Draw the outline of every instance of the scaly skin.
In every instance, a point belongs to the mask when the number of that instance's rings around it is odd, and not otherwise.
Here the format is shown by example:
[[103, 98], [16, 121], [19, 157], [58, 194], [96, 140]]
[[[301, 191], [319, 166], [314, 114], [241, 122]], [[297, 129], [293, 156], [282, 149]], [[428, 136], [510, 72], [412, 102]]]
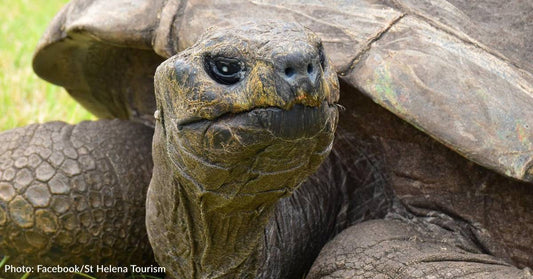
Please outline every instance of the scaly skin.
[[[306, 278], [311, 279], [360, 278], [411, 278], [415, 279], [424, 278], [466, 278], [470, 279], [481, 278], [506, 279], [511, 278], [533, 278], [530, 270], [520, 270], [506, 262], [477, 249], [476, 245], [466, 238], [442, 227], [416, 219], [399, 219], [388, 218], [364, 222], [344, 230], [325, 246]], [[471, 246], [467, 248], [456, 244], [461, 241]]]
[[[121, 266], [132, 264], [147, 266], [154, 264], [153, 257], [146, 235], [144, 221], [144, 211], [145, 193], [151, 176], [152, 166], [150, 147], [153, 130], [143, 125], [127, 121], [115, 121], [102, 120], [95, 122], [83, 122], [74, 126], [59, 122], [32, 125], [0, 133], [0, 234], [0, 255], [11, 256], [7, 263], [16, 266], [45, 266], [94, 265], [99, 264]], [[40, 274], [39, 278], [57, 278], [58, 274]], [[99, 274], [99, 278], [110, 277], [115, 278], [121, 274]], [[6, 273], [7, 278], [17, 277], [12, 273]]]

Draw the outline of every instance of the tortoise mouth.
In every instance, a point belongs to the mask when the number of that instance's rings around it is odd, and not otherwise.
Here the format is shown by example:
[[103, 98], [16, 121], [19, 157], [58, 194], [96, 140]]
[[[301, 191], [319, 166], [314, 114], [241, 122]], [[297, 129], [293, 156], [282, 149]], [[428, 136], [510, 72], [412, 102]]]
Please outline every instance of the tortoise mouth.
[[213, 129], [220, 130], [219, 135], [228, 134], [228, 136], [235, 134], [229, 130], [238, 130], [243, 129], [256, 131], [261, 130], [267, 131], [271, 136], [288, 140], [313, 137], [329, 127], [330, 128], [336, 125], [338, 113], [336, 104], [330, 104], [324, 100], [320, 106], [316, 107], [312, 107], [299, 104], [294, 105], [289, 111], [279, 107], [258, 107], [250, 110], [237, 113], [226, 113], [212, 120], [204, 119], [190, 119], [187, 121], [181, 121], [177, 123], [178, 131], [194, 129]]
[[234, 187], [241, 188], [236, 192], [249, 194], [276, 191], [289, 192], [317, 167], [327, 155], [331, 149], [338, 118], [338, 110], [336, 106], [324, 101], [321, 106], [313, 107], [295, 104], [289, 111], [276, 107], [256, 108], [249, 111], [225, 114], [212, 120], [206, 119], [178, 125], [174, 122], [179, 128], [167, 133], [168, 139], [166, 143], [170, 157], [178, 169], [197, 184], [211, 191], [222, 192], [233, 192]]

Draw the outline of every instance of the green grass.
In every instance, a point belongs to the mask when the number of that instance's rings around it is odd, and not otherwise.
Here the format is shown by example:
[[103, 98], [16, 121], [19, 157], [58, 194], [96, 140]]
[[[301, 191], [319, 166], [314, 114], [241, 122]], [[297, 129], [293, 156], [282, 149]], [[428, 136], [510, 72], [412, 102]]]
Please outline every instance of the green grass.
[[41, 36], [54, 16], [68, 0], [0, 0], [0, 131], [6, 130], [37, 122], [41, 123], [53, 120], [59, 120], [74, 123], [87, 119], [96, 119], [91, 114], [73, 100], [64, 89], [43, 81], [34, 74], [31, 67], [33, 52]]

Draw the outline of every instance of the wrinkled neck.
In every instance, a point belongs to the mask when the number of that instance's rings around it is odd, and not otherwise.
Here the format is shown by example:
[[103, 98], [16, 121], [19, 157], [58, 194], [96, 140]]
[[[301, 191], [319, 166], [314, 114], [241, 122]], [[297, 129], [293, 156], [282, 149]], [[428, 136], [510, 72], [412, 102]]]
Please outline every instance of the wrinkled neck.
[[[154, 171], [148, 194], [147, 211], [147, 226], [151, 243], [159, 263], [167, 268], [166, 272], [180, 278], [254, 278], [262, 262], [265, 229], [273, 213], [275, 205], [279, 199], [290, 194], [292, 190], [317, 167], [317, 159], [309, 155], [293, 169], [281, 172], [259, 172], [245, 163], [234, 168], [221, 168], [198, 161], [198, 168], [187, 167], [183, 168], [184, 164], [193, 164], [189, 160], [195, 159], [187, 154], [173, 149], [175, 145], [168, 144], [159, 127], [156, 127], [153, 151]], [[262, 163], [259, 155], [252, 159], [255, 165], [268, 165], [270, 161]], [[288, 144], [279, 143], [274, 149], [284, 151]], [[217, 185], [209, 185], [208, 181], [212, 181]], [[264, 160], [270, 160], [270, 155]], [[226, 176], [232, 180], [225, 180]]]
[[178, 210], [184, 213], [186, 222], [179, 223], [180, 230], [188, 233], [189, 245], [192, 252], [186, 260], [193, 269], [193, 273], [198, 274], [197, 278], [223, 278], [227, 276], [233, 278], [254, 278], [259, 267], [264, 241], [264, 231], [273, 212], [274, 204], [286, 193], [278, 191], [261, 194], [257, 196], [248, 195], [232, 196], [226, 196], [219, 193], [190, 191], [194, 183], [183, 177], [177, 177], [170, 186], [178, 189], [175, 199], [179, 200], [179, 206]]
[[[277, 134], [271, 129], [260, 128], [263, 122], [255, 123], [256, 118], [267, 121], [254, 113], [242, 114], [215, 122], [203, 121], [183, 126], [179, 130], [173, 118], [163, 119], [156, 126], [153, 144], [154, 171], [147, 198], [147, 226], [151, 243], [158, 262], [167, 268], [167, 273], [179, 278], [254, 278], [264, 261], [265, 230], [273, 213], [276, 203], [283, 197], [290, 195], [310, 174], [314, 173], [331, 149], [336, 118], [336, 110], [330, 111], [328, 107], [324, 114], [315, 134], [283, 133]], [[311, 109], [309, 113], [319, 113]]]
[[[241, 164], [223, 167], [206, 162], [181, 150], [171, 150], [171, 153], [181, 154], [177, 158], [171, 159], [169, 171], [164, 177], [172, 177], [167, 187], [178, 189], [172, 198], [178, 206], [177, 210], [183, 213], [185, 221], [177, 222], [178, 229], [187, 233], [189, 254], [180, 256], [189, 263], [192, 274], [197, 274], [197, 278], [254, 278], [259, 268], [264, 242], [264, 231], [273, 213], [275, 205], [281, 198], [288, 195], [296, 188], [303, 178], [294, 175], [290, 172], [282, 173], [257, 173], [253, 165], [269, 165], [271, 156], [259, 154], [254, 157], [243, 159]], [[191, 161], [196, 159], [199, 167], [193, 169]], [[172, 149], [176, 146], [172, 145], [167, 148]]]

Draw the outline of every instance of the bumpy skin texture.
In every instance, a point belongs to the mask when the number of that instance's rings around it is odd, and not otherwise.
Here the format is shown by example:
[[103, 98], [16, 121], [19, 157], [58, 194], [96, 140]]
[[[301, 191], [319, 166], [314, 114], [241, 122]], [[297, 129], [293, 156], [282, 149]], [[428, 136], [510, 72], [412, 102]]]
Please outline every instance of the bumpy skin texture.
[[[350, 227], [339, 234], [322, 249], [320, 256], [311, 270], [308, 279], [361, 278], [493, 278], [533, 278], [529, 270], [521, 270], [499, 259], [476, 250], [472, 251], [462, 249], [454, 244], [461, 239], [450, 230], [424, 222], [414, 222], [410, 220], [372, 220]], [[469, 244], [469, 240], [464, 241]]]
[[[154, 264], [152, 252], [147, 239], [144, 222], [145, 193], [151, 176], [152, 164], [150, 153], [153, 130], [143, 125], [127, 121], [103, 121], [85, 122], [73, 126], [62, 122], [53, 122], [40, 125], [36, 124], [0, 133], [0, 237], [0, 255], [10, 256], [8, 263], [17, 266], [25, 265], [34, 267], [39, 264], [44, 266], [95, 265], [99, 264], [121, 266], [132, 264], [147, 266]], [[57, 278], [58, 274], [40, 274], [38, 278]], [[99, 274], [99, 277], [117, 277], [121, 274]], [[3, 274], [9, 278], [17, 277], [13, 273]]]

